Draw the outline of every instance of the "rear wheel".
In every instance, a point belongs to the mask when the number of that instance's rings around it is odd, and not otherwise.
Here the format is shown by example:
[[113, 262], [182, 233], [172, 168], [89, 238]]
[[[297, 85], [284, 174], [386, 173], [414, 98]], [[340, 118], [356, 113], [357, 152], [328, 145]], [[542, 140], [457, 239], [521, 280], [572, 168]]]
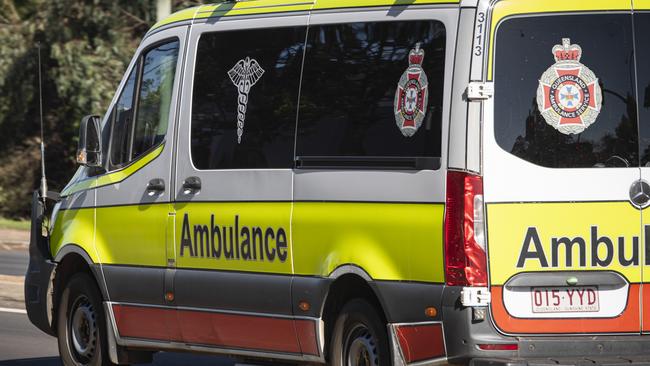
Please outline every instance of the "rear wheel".
[[69, 366], [75, 366], [88, 365], [93, 366], [112, 365], [108, 357], [107, 351], [105, 315], [102, 306], [101, 296], [93, 279], [85, 273], [80, 273], [73, 276], [68, 283], [62, 294], [58, 310], [57, 334], [59, 351], [64, 365]]
[[387, 366], [391, 364], [388, 338], [385, 324], [373, 306], [363, 299], [354, 299], [347, 303], [341, 311], [334, 326], [330, 348], [330, 363], [334, 366]]

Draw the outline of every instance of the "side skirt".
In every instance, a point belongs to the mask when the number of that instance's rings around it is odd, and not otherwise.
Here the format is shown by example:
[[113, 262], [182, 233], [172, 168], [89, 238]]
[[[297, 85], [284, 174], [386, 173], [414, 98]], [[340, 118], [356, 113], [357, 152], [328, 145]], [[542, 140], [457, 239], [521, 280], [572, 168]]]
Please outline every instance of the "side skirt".
[[[322, 363], [326, 362], [322, 351], [322, 321], [317, 318], [282, 316], [236, 312], [212, 311], [201, 309], [180, 308], [109, 302], [104, 302], [104, 307], [110, 322], [109, 330], [113, 333], [116, 344], [123, 347], [152, 350], [196, 352], [219, 355], [240, 356], [283, 360]], [[125, 328], [123, 323], [121, 332], [119, 325], [124, 309], [132, 309], [136, 311], [133, 315], [142, 316], [142, 309], [146, 312], [151, 311], [159, 316], [174, 317], [181, 313], [192, 318], [189, 322], [197, 322], [207, 327], [215, 324], [210, 322], [231, 322], [235, 319], [248, 319], [254, 322], [258, 321], [271, 325], [284, 323], [285, 327], [294, 327], [299, 339], [301, 349], [287, 350], [279, 350], [277, 345], [267, 344], [267, 349], [255, 349], [245, 348], [238, 344], [226, 344], [227, 341], [217, 336], [205, 335], [194, 336], [187, 334], [176, 324], [158, 323], [163, 328], [169, 328], [165, 331], [153, 330], [152, 335], [140, 334], [130, 331], [138, 326], [129, 325]], [[255, 333], [259, 333], [261, 329], [245, 324], [240, 329], [248, 327]], [[142, 324], [151, 324], [151, 319], [142, 319]]]

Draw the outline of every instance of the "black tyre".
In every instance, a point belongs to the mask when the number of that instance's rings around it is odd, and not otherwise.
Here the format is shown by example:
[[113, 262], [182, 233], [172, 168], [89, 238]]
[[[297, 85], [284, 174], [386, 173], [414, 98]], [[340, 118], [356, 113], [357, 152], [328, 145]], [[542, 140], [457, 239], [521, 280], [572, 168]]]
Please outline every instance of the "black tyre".
[[374, 307], [363, 299], [353, 299], [344, 306], [337, 319], [332, 333], [329, 351], [329, 363], [333, 366], [391, 366], [389, 344], [386, 326]]
[[93, 279], [85, 273], [79, 273], [72, 277], [63, 291], [58, 309], [57, 331], [59, 352], [64, 366], [76, 366], [87, 365], [96, 366], [113, 365], [108, 358], [106, 338], [107, 334], [105, 317], [102, 305], [101, 295]]

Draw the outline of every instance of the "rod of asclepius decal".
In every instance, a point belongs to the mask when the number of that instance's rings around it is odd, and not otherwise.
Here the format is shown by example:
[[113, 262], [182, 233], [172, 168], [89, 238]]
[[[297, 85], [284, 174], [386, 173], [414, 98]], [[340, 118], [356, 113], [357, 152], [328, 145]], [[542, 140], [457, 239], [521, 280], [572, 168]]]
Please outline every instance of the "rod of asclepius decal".
[[242, 139], [246, 113], [249, 94], [250, 90], [259, 80], [265, 72], [256, 60], [248, 57], [239, 61], [238, 61], [234, 67], [227, 72], [233, 84], [237, 87], [238, 93], [237, 122], [237, 130], [238, 144], [240, 144]]

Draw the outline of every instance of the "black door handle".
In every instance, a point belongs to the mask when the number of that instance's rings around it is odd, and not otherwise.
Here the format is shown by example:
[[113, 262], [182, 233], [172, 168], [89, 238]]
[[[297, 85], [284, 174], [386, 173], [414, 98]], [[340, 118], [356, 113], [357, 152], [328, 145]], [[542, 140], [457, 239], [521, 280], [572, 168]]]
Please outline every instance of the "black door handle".
[[153, 193], [159, 193], [164, 192], [165, 188], [165, 184], [163, 180], [159, 178], [155, 178], [155, 179], [150, 180], [147, 186], [147, 191]]
[[201, 189], [201, 181], [199, 177], [193, 176], [194, 177], [189, 177], [184, 180], [182, 186], [184, 195], [185, 194], [194, 194], [198, 193]]

